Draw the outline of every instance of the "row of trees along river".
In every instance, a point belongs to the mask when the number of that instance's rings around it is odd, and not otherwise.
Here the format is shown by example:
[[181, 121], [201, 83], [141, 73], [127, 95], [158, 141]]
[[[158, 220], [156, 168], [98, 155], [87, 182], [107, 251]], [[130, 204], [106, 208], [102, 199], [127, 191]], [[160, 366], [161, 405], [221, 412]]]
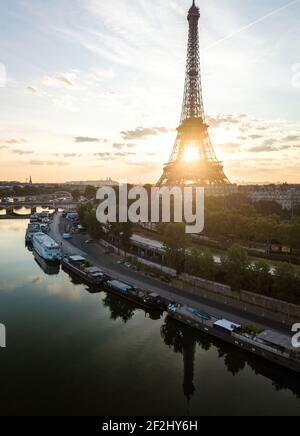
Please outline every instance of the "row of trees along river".
[[[167, 265], [175, 269], [179, 275], [183, 272], [206, 279], [229, 285], [235, 291], [245, 290], [298, 304], [300, 303], [300, 270], [287, 262], [280, 262], [271, 270], [269, 263], [263, 260], [253, 262], [248, 256], [247, 251], [237, 244], [233, 244], [221, 258], [221, 264], [217, 264], [211, 251], [207, 249], [189, 248], [190, 242], [185, 233], [184, 225], [178, 224], [170, 224], [163, 227], [163, 234], [161, 238], [165, 244]], [[254, 205], [245, 202], [244, 198], [240, 196], [234, 196], [226, 200], [227, 205], [219, 205], [217, 199], [208, 199], [206, 207], [207, 220], [206, 224], [207, 234], [214, 235], [227, 232], [233, 234], [239, 223], [240, 229], [236, 236], [246, 236], [241, 227], [251, 227], [257, 239], [260, 233], [260, 240], [269, 241], [277, 236], [279, 227], [282, 233], [291, 237], [291, 245], [300, 248], [300, 216], [295, 215], [290, 221], [285, 223], [279, 214], [265, 215], [268, 209], [272, 211], [278, 205], [269, 204], [265, 205], [265, 210], [260, 211], [256, 210]], [[81, 224], [86, 228], [91, 237], [97, 239], [103, 236], [103, 229], [96, 218], [96, 204], [90, 203], [78, 207]], [[130, 223], [109, 225], [109, 232], [119, 239], [121, 247], [127, 252], [130, 248], [130, 241], [133, 231], [133, 227]], [[260, 203], [257, 208], [263, 208]], [[291, 235], [296, 235], [293, 239]]]

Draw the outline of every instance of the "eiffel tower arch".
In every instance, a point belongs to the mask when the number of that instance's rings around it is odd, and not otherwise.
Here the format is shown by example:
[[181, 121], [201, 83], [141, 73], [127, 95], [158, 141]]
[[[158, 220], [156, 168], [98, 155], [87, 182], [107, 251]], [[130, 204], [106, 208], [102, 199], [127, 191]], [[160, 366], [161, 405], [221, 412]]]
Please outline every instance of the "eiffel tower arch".
[[215, 190], [220, 190], [232, 187], [223, 170], [223, 165], [217, 158], [210, 139], [208, 131], [209, 126], [206, 124], [203, 102], [201, 81], [200, 62], [199, 35], [198, 25], [200, 17], [200, 12], [194, 1], [188, 13], [189, 30], [185, 85], [184, 96], [180, 124], [177, 130], [177, 137], [169, 161], [164, 167], [163, 174], [158, 183], [158, 186], [191, 185], [203, 186]]

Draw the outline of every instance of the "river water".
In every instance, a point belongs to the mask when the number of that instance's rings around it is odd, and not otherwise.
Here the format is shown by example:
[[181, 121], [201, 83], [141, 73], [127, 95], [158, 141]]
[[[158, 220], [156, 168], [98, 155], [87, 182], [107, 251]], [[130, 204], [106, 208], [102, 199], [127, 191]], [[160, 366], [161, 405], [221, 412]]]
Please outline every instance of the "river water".
[[0, 322], [6, 326], [7, 336], [7, 348], [0, 350], [0, 374], [1, 382], [0, 415], [202, 415], [300, 415], [300, 377], [232, 347], [163, 317], [152, 316], [117, 297], [103, 292], [91, 294], [86, 286], [74, 281], [64, 272], [38, 264], [33, 255], [23, 244], [27, 220], [1, 220], [0, 228]]

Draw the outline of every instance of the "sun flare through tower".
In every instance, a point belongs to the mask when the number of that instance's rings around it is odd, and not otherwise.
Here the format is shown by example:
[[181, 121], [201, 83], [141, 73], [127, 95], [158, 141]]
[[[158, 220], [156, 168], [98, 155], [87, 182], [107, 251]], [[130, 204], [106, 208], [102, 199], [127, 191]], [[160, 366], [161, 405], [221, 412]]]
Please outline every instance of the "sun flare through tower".
[[222, 163], [217, 160], [208, 132], [209, 126], [206, 124], [204, 111], [201, 82], [200, 61], [199, 36], [198, 24], [200, 17], [200, 11], [193, 0], [193, 4], [188, 13], [189, 30], [185, 86], [181, 118], [176, 140], [168, 163], [165, 165], [163, 174], [158, 183], [161, 186], [166, 185], [170, 186], [177, 185], [220, 186], [231, 185], [224, 173]]

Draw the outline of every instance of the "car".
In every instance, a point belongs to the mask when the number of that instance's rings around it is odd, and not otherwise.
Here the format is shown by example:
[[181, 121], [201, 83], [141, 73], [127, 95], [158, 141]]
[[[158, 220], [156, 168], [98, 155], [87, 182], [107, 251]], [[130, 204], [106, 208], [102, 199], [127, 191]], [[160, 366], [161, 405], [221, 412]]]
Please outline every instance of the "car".
[[64, 233], [63, 235], [63, 239], [67, 240], [72, 239], [72, 235], [69, 233]]
[[131, 263], [127, 262], [123, 264], [125, 265], [124, 266], [128, 268], [132, 268], [132, 267]]
[[90, 239], [87, 240], [83, 243], [86, 244], [93, 244], [94, 242], [94, 240]]

